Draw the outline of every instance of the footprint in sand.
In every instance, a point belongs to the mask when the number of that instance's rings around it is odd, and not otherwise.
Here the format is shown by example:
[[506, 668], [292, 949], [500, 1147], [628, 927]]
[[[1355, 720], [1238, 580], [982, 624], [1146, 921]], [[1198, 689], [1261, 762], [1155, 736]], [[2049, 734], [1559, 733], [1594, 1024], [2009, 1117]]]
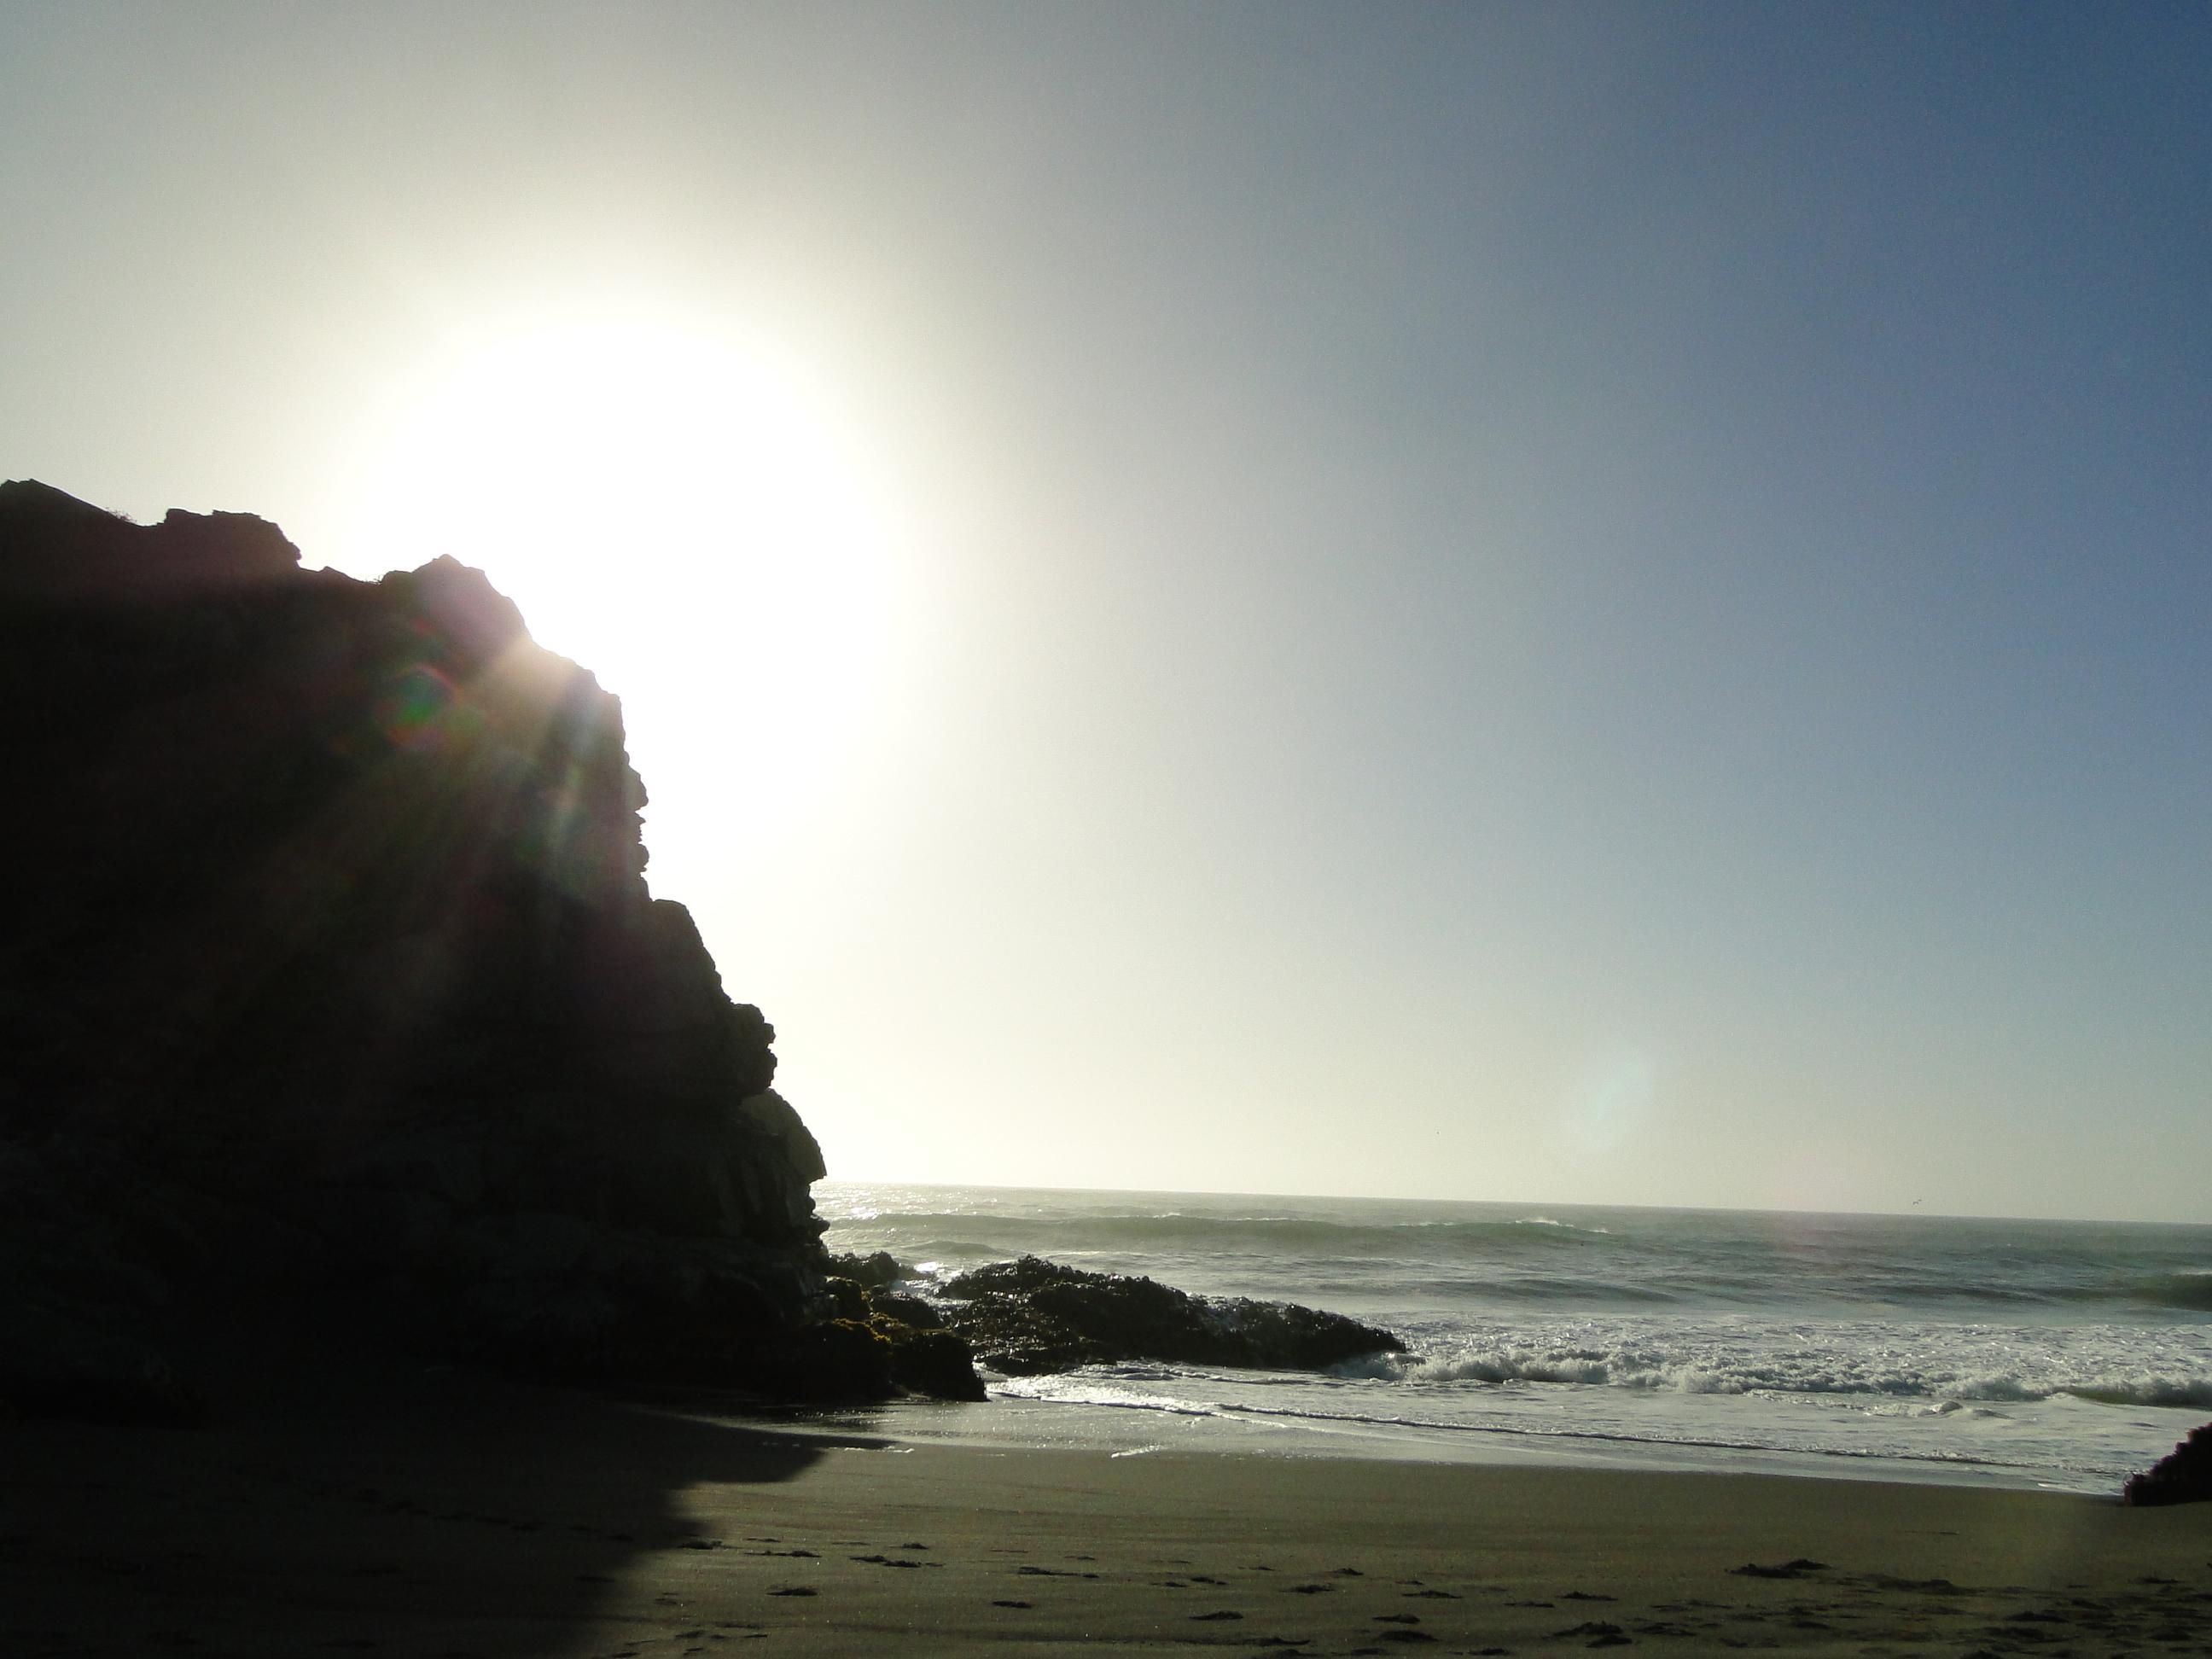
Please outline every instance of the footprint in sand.
[[1620, 1626], [1601, 1621], [1589, 1621], [1573, 1627], [1553, 1632], [1553, 1640], [1573, 1638], [1593, 1638], [1588, 1644], [1593, 1647], [1631, 1644], [1631, 1639]]

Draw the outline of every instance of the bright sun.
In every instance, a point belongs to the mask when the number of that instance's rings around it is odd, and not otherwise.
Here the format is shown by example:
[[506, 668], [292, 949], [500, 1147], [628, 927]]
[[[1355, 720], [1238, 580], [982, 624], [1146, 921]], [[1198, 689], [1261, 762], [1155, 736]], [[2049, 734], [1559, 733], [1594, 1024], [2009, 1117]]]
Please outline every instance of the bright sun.
[[482, 568], [520, 606], [538, 641], [585, 665], [624, 700], [633, 754], [658, 794], [687, 776], [738, 769], [788, 797], [838, 766], [860, 719], [884, 692], [897, 572], [882, 504], [852, 425], [800, 366], [765, 343], [714, 327], [597, 313], [479, 330], [402, 380], [355, 456], [338, 563], [359, 574], [413, 566], [443, 553]]

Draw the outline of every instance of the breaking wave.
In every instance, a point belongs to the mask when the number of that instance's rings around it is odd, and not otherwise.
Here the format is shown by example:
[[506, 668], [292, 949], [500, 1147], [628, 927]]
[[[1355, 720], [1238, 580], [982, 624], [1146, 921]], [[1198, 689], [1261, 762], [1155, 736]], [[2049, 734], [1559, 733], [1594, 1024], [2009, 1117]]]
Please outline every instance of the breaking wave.
[[1454, 1355], [1375, 1354], [1331, 1367], [1334, 1376], [1425, 1385], [1539, 1383], [1697, 1395], [1788, 1394], [1880, 1396], [1892, 1399], [1948, 1402], [2036, 1402], [2066, 1395], [2094, 1403], [2212, 1409], [2212, 1374], [2140, 1373], [2116, 1376], [2011, 1370], [1963, 1373], [1935, 1366], [1859, 1366], [1833, 1350], [1721, 1359], [1668, 1358], [1631, 1352], [1499, 1346]]

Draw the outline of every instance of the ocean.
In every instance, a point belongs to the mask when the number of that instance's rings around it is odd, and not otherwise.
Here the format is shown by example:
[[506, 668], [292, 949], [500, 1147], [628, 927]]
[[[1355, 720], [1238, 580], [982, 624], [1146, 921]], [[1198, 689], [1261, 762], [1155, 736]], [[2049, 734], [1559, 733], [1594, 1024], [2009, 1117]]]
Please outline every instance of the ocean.
[[986, 1405], [907, 1407], [894, 1413], [898, 1433], [971, 1442], [1094, 1446], [1120, 1456], [1181, 1446], [1273, 1454], [1748, 1470], [2111, 1493], [2212, 1413], [2212, 1226], [1101, 1192], [826, 1182], [815, 1188], [832, 1249], [889, 1253], [914, 1271], [917, 1288], [981, 1263], [1030, 1253], [1089, 1269], [1148, 1275], [1190, 1291], [1303, 1302], [1389, 1327], [1412, 1349], [1308, 1375], [1150, 1364], [1095, 1366], [1061, 1376], [993, 1380]]

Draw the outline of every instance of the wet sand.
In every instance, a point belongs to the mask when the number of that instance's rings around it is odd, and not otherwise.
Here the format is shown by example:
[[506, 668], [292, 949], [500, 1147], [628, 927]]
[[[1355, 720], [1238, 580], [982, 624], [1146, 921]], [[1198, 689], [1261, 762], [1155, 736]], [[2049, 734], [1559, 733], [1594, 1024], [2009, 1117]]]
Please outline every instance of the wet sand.
[[1611, 1646], [1689, 1655], [1744, 1649], [1827, 1655], [2202, 1653], [2212, 1649], [2212, 1506], [2138, 1512], [2082, 1497], [1768, 1477], [910, 1445], [867, 1434], [735, 1426], [655, 1407], [430, 1372], [351, 1376], [289, 1396], [271, 1388], [206, 1430], [176, 1431], [0, 1422], [0, 1653], [660, 1656], [709, 1654], [1561, 1654]]

